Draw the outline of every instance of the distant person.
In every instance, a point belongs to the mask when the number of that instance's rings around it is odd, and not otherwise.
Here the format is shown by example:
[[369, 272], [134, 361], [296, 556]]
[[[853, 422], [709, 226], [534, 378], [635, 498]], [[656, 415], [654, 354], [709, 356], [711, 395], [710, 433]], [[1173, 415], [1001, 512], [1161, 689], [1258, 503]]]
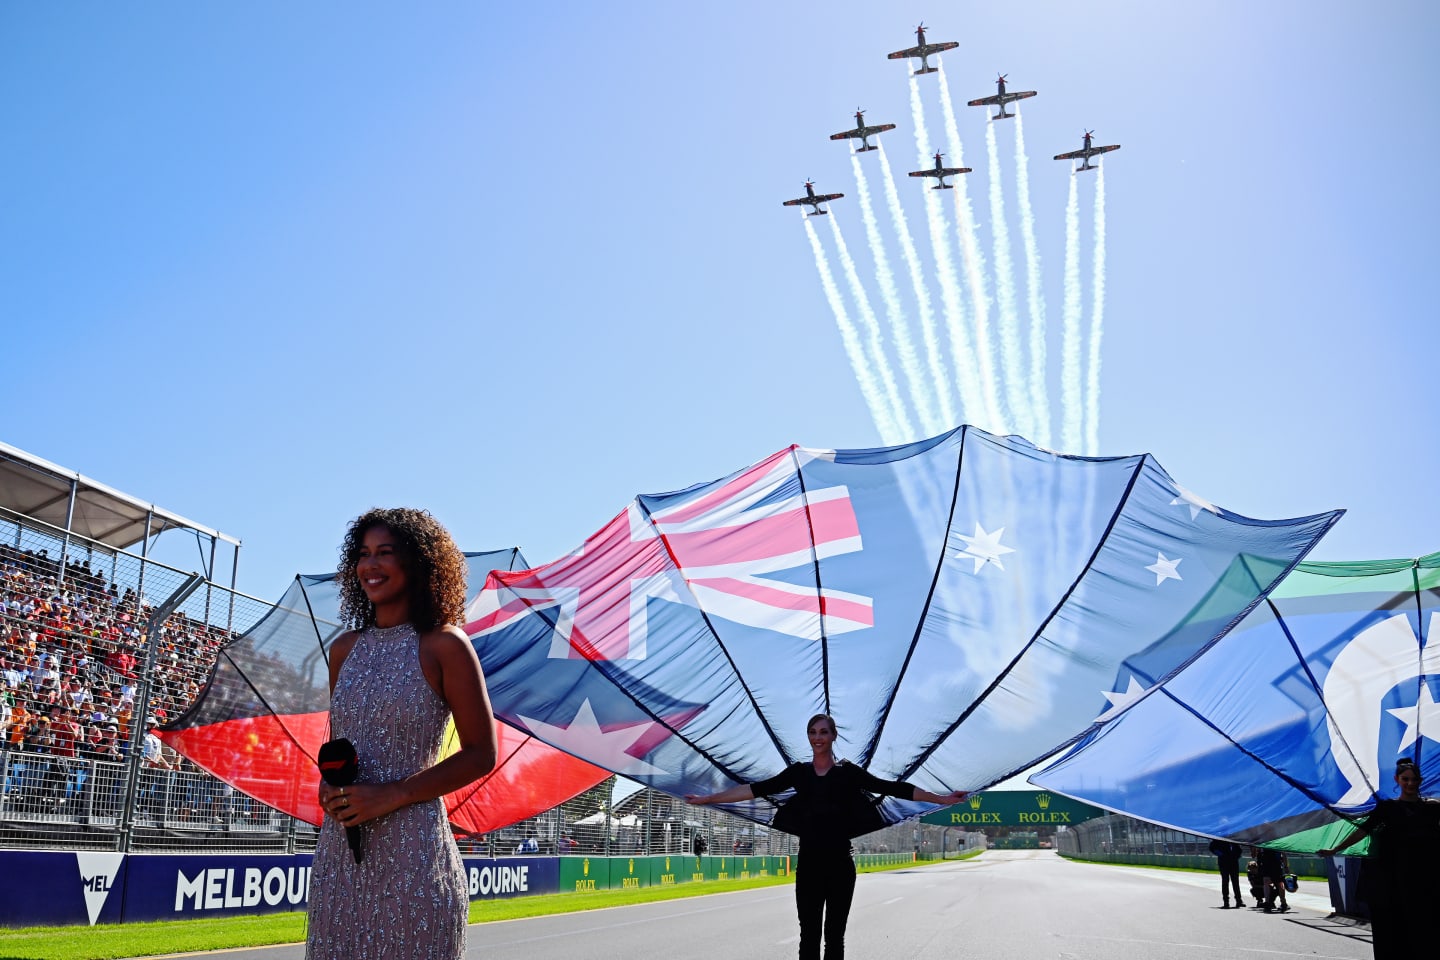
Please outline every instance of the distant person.
[[1233, 888], [1237, 908], [1245, 908], [1245, 903], [1241, 896], [1239, 878], [1239, 865], [1243, 850], [1239, 845], [1229, 841], [1214, 839], [1209, 846], [1210, 852], [1216, 856], [1220, 877], [1220, 884], [1222, 895], [1222, 909], [1230, 909], [1229, 892]]
[[1399, 788], [1398, 798], [1377, 800], [1374, 809], [1356, 824], [1356, 830], [1335, 848], [1316, 850], [1319, 856], [1330, 857], [1366, 836], [1372, 837], [1371, 854], [1373, 861], [1363, 869], [1358, 894], [1370, 907], [1373, 951], [1376, 960], [1411, 959], [1433, 952], [1435, 871], [1440, 864], [1440, 801], [1420, 796], [1422, 777], [1417, 764], [1408, 757], [1397, 762], [1394, 778]]
[[705, 855], [708, 845], [704, 836], [700, 834], [695, 834], [693, 841], [693, 855], [698, 857]]
[[947, 806], [965, 799], [965, 792], [937, 795], [905, 782], [882, 780], [857, 765], [834, 759], [833, 746], [838, 734], [832, 717], [819, 713], [807, 722], [807, 735], [814, 755], [809, 763], [794, 763], [776, 776], [750, 784], [743, 784], [709, 795], [686, 795], [686, 802], [698, 805], [732, 803], [794, 790], [796, 795], [784, 806], [798, 805], [799, 864], [796, 872], [795, 895], [800, 929], [799, 960], [820, 960], [822, 929], [825, 960], [844, 960], [844, 937], [856, 880], [847, 812], [868, 801], [866, 792]]
[[[308, 960], [369, 960], [404, 957], [408, 960], [459, 960], [464, 957], [469, 904], [467, 879], [442, 798], [493, 769], [497, 750], [494, 721], [478, 657], [458, 624], [463, 613], [467, 572], [465, 559], [447, 532], [426, 512], [410, 509], [371, 510], [350, 524], [344, 542], [338, 579], [342, 623], [355, 628], [335, 639], [330, 651], [330, 736], [352, 740], [358, 757], [358, 782], [346, 787], [319, 786], [318, 799], [326, 814], [313, 862], [306, 953]], [[457, 752], [439, 760], [446, 725], [452, 718], [460, 746]], [[347, 843], [346, 828], [361, 828], [363, 859], [358, 863]]]

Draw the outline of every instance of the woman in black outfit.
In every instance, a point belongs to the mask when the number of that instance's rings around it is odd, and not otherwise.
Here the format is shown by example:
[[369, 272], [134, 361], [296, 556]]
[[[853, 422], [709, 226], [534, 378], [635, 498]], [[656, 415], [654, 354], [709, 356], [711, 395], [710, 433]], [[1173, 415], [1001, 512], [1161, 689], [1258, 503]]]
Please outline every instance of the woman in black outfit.
[[1373, 952], [1376, 960], [1409, 959], [1431, 952], [1434, 933], [1434, 872], [1440, 864], [1440, 801], [1420, 797], [1421, 775], [1415, 761], [1404, 757], [1396, 764], [1395, 779], [1401, 793], [1397, 799], [1381, 799], [1365, 818], [1356, 823], [1357, 830], [1335, 848], [1318, 850], [1317, 855], [1328, 857], [1354, 844], [1363, 836], [1372, 836], [1371, 855], [1374, 863], [1367, 862], [1361, 879], [1361, 897], [1370, 907]]
[[686, 801], [696, 805], [732, 803], [794, 790], [796, 796], [784, 805], [786, 811], [794, 810], [795, 831], [799, 838], [799, 863], [796, 870], [796, 900], [800, 929], [799, 958], [803, 960], [819, 960], [822, 927], [826, 960], [843, 960], [845, 930], [855, 885], [856, 871], [851, 851], [852, 827], [860, 818], [855, 815], [868, 803], [865, 792], [948, 806], [966, 799], [964, 791], [938, 795], [901, 781], [882, 780], [857, 765], [834, 759], [833, 747], [837, 734], [833, 718], [819, 713], [807, 723], [807, 734], [814, 756], [810, 763], [794, 763], [776, 776], [751, 784], [742, 784], [711, 795], [686, 795]]

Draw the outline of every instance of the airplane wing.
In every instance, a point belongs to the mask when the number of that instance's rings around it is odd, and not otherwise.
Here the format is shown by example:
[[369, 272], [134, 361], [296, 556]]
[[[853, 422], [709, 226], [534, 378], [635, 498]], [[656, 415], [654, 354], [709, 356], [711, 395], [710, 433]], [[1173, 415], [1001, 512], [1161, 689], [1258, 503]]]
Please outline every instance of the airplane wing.
[[892, 130], [896, 128], [896, 124], [890, 123], [871, 126], [862, 128], [865, 135], [872, 135]]
[[1033, 97], [1037, 95], [1037, 91], [1023, 91], [1007, 94], [1008, 98], [1012, 100], [1018, 100]]
[[1092, 148], [1092, 155], [1111, 152], [1120, 148], [1120, 145], [1109, 145]]
[[830, 140], [841, 140], [855, 138], [860, 138], [864, 136], [866, 131], [862, 128], [855, 129], [834, 134], [830, 136]]
[[943, 168], [940, 172], [941, 175], [946, 176], [950, 176], [972, 172], [972, 168]]
[[949, 41], [927, 44], [923, 49], [926, 54], [932, 54], [946, 51], [957, 48], [959, 45], [958, 41]]
[[968, 101], [968, 106], [978, 106], [1001, 105], [1002, 101], [998, 95], [991, 95], [993, 96], [984, 97]]
[[913, 177], [928, 177], [948, 175], [948, 171], [932, 169], [908, 172], [908, 176]]
[[[1084, 149], [1063, 153], [1055, 156], [1054, 160], [1063, 160], [1084, 159], [1086, 156], [1086, 151]], [[1097, 151], [1092, 150], [1091, 155]]]
[[921, 57], [925, 52], [922, 47], [917, 46], [909, 48], [891, 53], [887, 55], [887, 59], [900, 59]]
[[783, 206], [794, 206], [804, 204], [818, 204], [843, 198], [843, 193], [837, 193], [833, 194], [818, 194], [813, 197], [798, 198], [781, 202]]

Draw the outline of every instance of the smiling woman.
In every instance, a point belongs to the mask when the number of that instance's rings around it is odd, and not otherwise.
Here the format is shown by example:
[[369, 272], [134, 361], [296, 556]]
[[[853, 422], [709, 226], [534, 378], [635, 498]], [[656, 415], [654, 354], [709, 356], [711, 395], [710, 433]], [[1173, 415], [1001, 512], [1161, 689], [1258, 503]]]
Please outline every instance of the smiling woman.
[[[319, 785], [319, 801], [326, 813], [312, 873], [307, 959], [401, 956], [442, 960], [464, 956], [468, 896], [464, 872], [441, 797], [488, 773], [497, 758], [494, 722], [479, 662], [466, 636], [458, 628], [465, 595], [465, 560], [446, 530], [426, 511], [403, 509], [371, 510], [351, 524], [344, 542], [339, 573], [342, 621], [355, 628], [337, 638], [330, 651], [331, 738], [351, 740], [358, 762], [355, 783], [345, 786]], [[453, 718], [461, 749], [437, 763], [447, 722]]]

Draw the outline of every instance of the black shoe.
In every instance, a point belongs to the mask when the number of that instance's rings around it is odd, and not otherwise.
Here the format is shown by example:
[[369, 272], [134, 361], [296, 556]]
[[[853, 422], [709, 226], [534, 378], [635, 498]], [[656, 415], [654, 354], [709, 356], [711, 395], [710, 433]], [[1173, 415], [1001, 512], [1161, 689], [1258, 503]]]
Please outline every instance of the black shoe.
[[1246, 907], [1245, 902], [1237, 900], [1236, 906], [1238, 909], [1242, 909]]

